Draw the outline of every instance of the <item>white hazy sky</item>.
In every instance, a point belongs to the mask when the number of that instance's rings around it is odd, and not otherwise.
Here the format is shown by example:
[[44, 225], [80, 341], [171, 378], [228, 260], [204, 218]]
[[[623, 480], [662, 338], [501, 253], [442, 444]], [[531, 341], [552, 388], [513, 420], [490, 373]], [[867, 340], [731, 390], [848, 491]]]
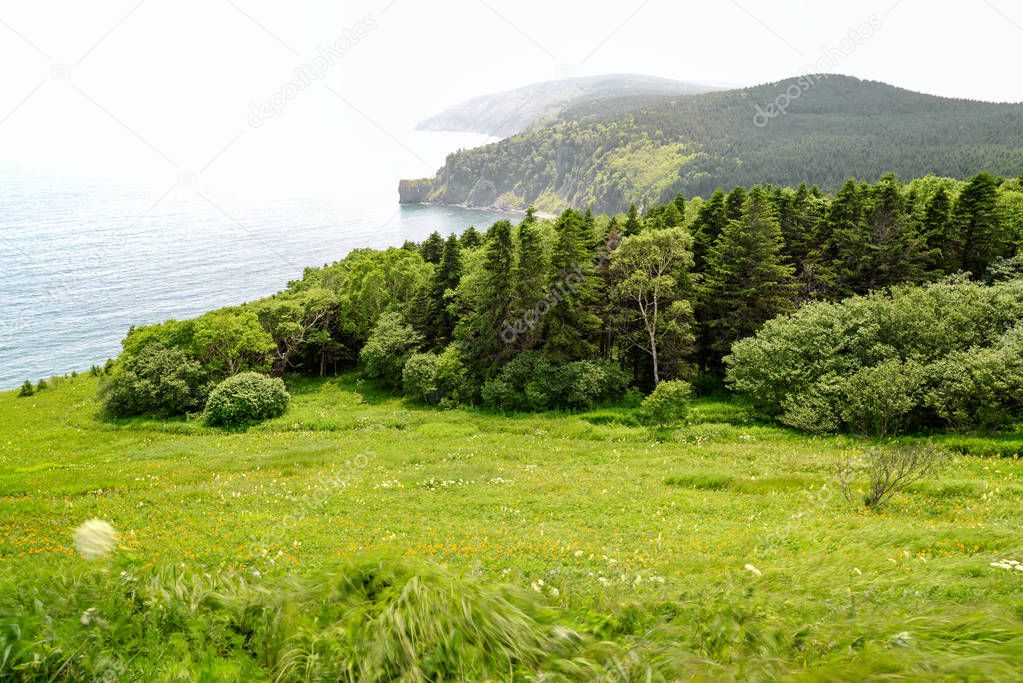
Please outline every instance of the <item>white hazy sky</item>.
[[[225, 183], [242, 179], [251, 186], [329, 185], [375, 159], [399, 175], [431, 175], [438, 155], [419, 150], [409, 130], [416, 121], [468, 97], [571, 74], [642, 73], [720, 85], [751, 85], [802, 73], [829, 48], [844, 51], [831, 70], [935, 94], [996, 101], [1023, 101], [1023, 81], [1018, 75], [1023, 49], [1023, 6], [1012, 0], [861, 0], [849, 4], [801, 0], [621, 0], [617, 2], [529, 0], [364, 0], [284, 2], [265, 0], [110, 0], [97, 2], [0, 0], [0, 170], [79, 173], [117, 177], [199, 178], [197, 182]], [[339, 43], [342, 52], [307, 89], [282, 95], [284, 87], [302, 69], [323, 67], [316, 54]], [[277, 99], [279, 113], [252, 127], [251, 105]], [[872, 35], [849, 50], [848, 33], [873, 23]]]

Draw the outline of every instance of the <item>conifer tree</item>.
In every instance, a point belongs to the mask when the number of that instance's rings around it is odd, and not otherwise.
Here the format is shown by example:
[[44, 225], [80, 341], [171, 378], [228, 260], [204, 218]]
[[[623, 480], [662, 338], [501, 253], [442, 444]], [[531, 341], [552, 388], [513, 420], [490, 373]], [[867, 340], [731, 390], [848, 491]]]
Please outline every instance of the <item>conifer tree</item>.
[[450, 341], [457, 321], [457, 315], [451, 308], [455, 291], [460, 281], [462, 269], [459, 238], [452, 233], [445, 241], [441, 259], [435, 271], [429, 294], [427, 333], [426, 337], [436, 349], [444, 348]]
[[510, 292], [513, 299], [512, 310], [518, 329], [513, 345], [517, 351], [531, 350], [534, 346], [540, 330], [540, 320], [545, 312], [541, 304], [547, 294], [547, 267], [544, 249], [539, 229], [535, 224], [524, 221], [518, 226], [518, 245], [515, 263], [511, 271]]
[[597, 343], [601, 322], [597, 314], [597, 284], [594, 272], [593, 255], [588, 246], [584, 219], [578, 212], [569, 209], [562, 213], [556, 224], [557, 238], [551, 257], [551, 274], [548, 287], [553, 302], [544, 318], [545, 342], [544, 350], [550, 359], [559, 363], [594, 357], [598, 348]]
[[479, 232], [473, 226], [469, 226], [462, 234], [460, 238], [460, 245], [462, 249], [474, 249], [482, 244], [482, 238]]
[[438, 231], [434, 231], [429, 236], [420, 246], [419, 250], [422, 257], [426, 261], [433, 264], [439, 264], [443, 253], [444, 245], [444, 240]]
[[696, 271], [704, 270], [707, 255], [728, 222], [725, 206], [725, 195], [723, 190], [717, 189], [709, 199], [701, 205], [692, 228], [694, 243], [693, 251]]
[[927, 203], [925, 208], [922, 229], [928, 248], [928, 264], [931, 269], [947, 273], [953, 273], [957, 271], [960, 264], [959, 260], [958, 237], [952, 217], [953, 204], [950, 196], [944, 187], [939, 187]]
[[[747, 194], [745, 188], [741, 186], [736, 186], [727, 196], [725, 200], [725, 213], [729, 221], [738, 220], [742, 218]], [[770, 194], [770, 190], [764, 189], [765, 193]]]
[[753, 334], [767, 321], [780, 314], [792, 310], [796, 287], [793, 268], [784, 262], [782, 254], [783, 243], [775, 206], [765, 191], [758, 186], [749, 191], [741, 218], [728, 224], [707, 256], [707, 266], [702, 291], [701, 320], [704, 326], [703, 336], [708, 359], [714, 364], [729, 351], [732, 343]]
[[642, 230], [642, 223], [641, 223], [637, 207], [634, 203], [630, 205], [626, 220], [623, 226], [623, 236], [629, 236], [637, 234]]
[[955, 206], [953, 220], [958, 234], [959, 266], [962, 270], [976, 276], [983, 274], [989, 264], [997, 257], [1008, 255], [1008, 243], [998, 216], [998, 189], [1001, 182], [991, 174], [980, 173], [969, 181], [961, 192]]
[[512, 354], [511, 338], [507, 330], [514, 322], [511, 317], [508, 289], [513, 262], [512, 225], [506, 220], [495, 223], [487, 232], [480, 278], [469, 287], [459, 287], [459, 294], [468, 309], [456, 327], [453, 338], [461, 345], [467, 366], [481, 379], [492, 378]]

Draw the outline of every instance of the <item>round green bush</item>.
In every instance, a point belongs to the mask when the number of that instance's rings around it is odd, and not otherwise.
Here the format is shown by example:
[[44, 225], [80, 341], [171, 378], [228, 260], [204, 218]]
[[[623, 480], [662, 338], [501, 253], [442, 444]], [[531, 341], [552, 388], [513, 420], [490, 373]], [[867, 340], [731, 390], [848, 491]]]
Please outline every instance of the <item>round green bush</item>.
[[692, 388], [689, 383], [681, 380], [661, 381], [649, 396], [642, 402], [641, 413], [647, 423], [663, 427], [679, 422], [687, 415], [692, 394]]
[[282, 380], [253, 372], [246, 372], [228, 378], [216, 386], [210, 394], [204, 413], [207, 425], [223, 427], [237, 427], [281, 416], [287, 409], [290, 397]]

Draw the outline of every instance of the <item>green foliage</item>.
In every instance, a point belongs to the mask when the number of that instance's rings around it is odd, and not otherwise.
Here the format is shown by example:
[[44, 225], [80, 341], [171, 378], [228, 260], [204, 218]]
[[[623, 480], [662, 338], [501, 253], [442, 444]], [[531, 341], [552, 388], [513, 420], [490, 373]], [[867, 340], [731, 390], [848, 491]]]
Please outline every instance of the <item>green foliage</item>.
[[482, 388], [482, 401], [486, 406], [515, 411], [539, 411], [554, 408], [587, 408], [620, 396], [629, 382], [619, 366], [611, 362], [601, 361], [576, 361], [556, 366], [545, 355], [534, 352], [526, 352], [518, 355], [505, 365], [494, 379], [487, 381]]
[[115, 366], [109, 377], [101, 383], [100, 396], [107, 413], [114, 417], [126, 417], [149, 414], [166, 415], [175, 415], [193, 411], [201, 408], [208, 392], [207, 375], [198, 363], [187, 356], [183, 351], [154, 343], [139, 349], [133, 354], [124, 356]]
[[413, 400], [433, 405], [455, 406], [467, 399], [471, 394], [467, 381], [466, 370], [456, 347], [450, 346], [439, 354], [432, 352], [411, 354], [405, 364], [402, 375], [402, 384], [405, 395]]
[[204, 411], [205, 421], [212, 426], [234, 428], [256, 423], [281, 416], [286, 412], [290, 399], [283, 380], [252, 372], [245, 372], [228, 378], [216, 386], [211, 392]]
[[35, 390], [38, 392], [42, 391], [50, 387], [45, 379], [40, 379], [36, 384]]
[[694, 293], [690, 280], [690, 270], [693, 264], [692, 238], [683, 228], [665, 228], [625, 238], [611, 256], [609, 271], [612, 285], [610, 294], [619, 306], [616, 317], [621, 336], [650, 356], [654, 383], [660, 382], [662, 369], [676, 370], [683, 358], [691, 352], [695, 340], [692, 298]]
[[403, 368], [409, 357], [423, 345], [423, 337], [408, 324], [400, 313], [391, 312], [381, 315], [369, 338], [359, 354], [364, 367], [365, 373], [368, 377], [381, 380], [393, 386], [401, 386]]
[[731, 221], [722, 232], [708, 254], [701, 307], [701, 317], [705, 325], [705, 347], [718, 358], [727, 353], [733, 343], [753, 334], [767, 321], [792, 309], [796, 289], [793, 268], [784, 262], [782, 254], [783, 243], [777, 213], [766, 192], [761, 187], [755, 187], [746, 198], [741, 219]]
[[688, 413], [690, 401], [692, 397], [692, 386], [687, 382], [679, 380], [667, 380], [657, 384], [652, 392], [642, 401], [641, 412], [645, 421], [660, 427], [666, 427], [682, 421]]
[[35, 388], [30, 380], [25, 380], [25, 381], [20, 388], [19, 393], [19, 397], [32, 397], [35, 393]]
[[958, 429], [981, 429], [1004, 425], [1019, 412], [1019, 332], [1014, 329], [1023, 313], [1023, 281], [1017, 280], [991, 286], [955, 280], [922, 287], [905, 286], [836, 304], [815, 304], [767, 323], [757, 336], [737, 343], [727, 359], [727, 381], [733, 389], [748, 396], [764, 412], [805, 430], [827, 432], [846, 428], [876, 436], [940, 424]]

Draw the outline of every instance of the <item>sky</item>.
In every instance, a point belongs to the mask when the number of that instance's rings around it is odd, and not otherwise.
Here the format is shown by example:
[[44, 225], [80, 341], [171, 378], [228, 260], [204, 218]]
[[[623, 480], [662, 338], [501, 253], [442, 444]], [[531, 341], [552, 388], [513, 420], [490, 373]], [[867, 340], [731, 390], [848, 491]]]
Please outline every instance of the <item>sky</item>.
[[113, 178], [169, 180], [181, 184], [242, 185], [254, 191], [325, 192], [372, 167], [397, 177], [432, 175], [444, 155], [443, 142], [425, 142], [410, 132], [415, 122], [469, 97], [562, 77], [618, 73], [639, 73], [723, 86], [753, 85], [821, 69], [885, 82], [928, 93], [993, 101], [1023, 101], [1023, 79], [1017, 78], [1023, 43], [1023, 6], [1010, 0], [863, 0], [853, 3], [751, 0], [622, 0], [614, 3], [546, 0], [367, 0], [274, 2], [270, 0], [110, 0], [99, 3], [0, 0], [0, 173], [80, 174]]

